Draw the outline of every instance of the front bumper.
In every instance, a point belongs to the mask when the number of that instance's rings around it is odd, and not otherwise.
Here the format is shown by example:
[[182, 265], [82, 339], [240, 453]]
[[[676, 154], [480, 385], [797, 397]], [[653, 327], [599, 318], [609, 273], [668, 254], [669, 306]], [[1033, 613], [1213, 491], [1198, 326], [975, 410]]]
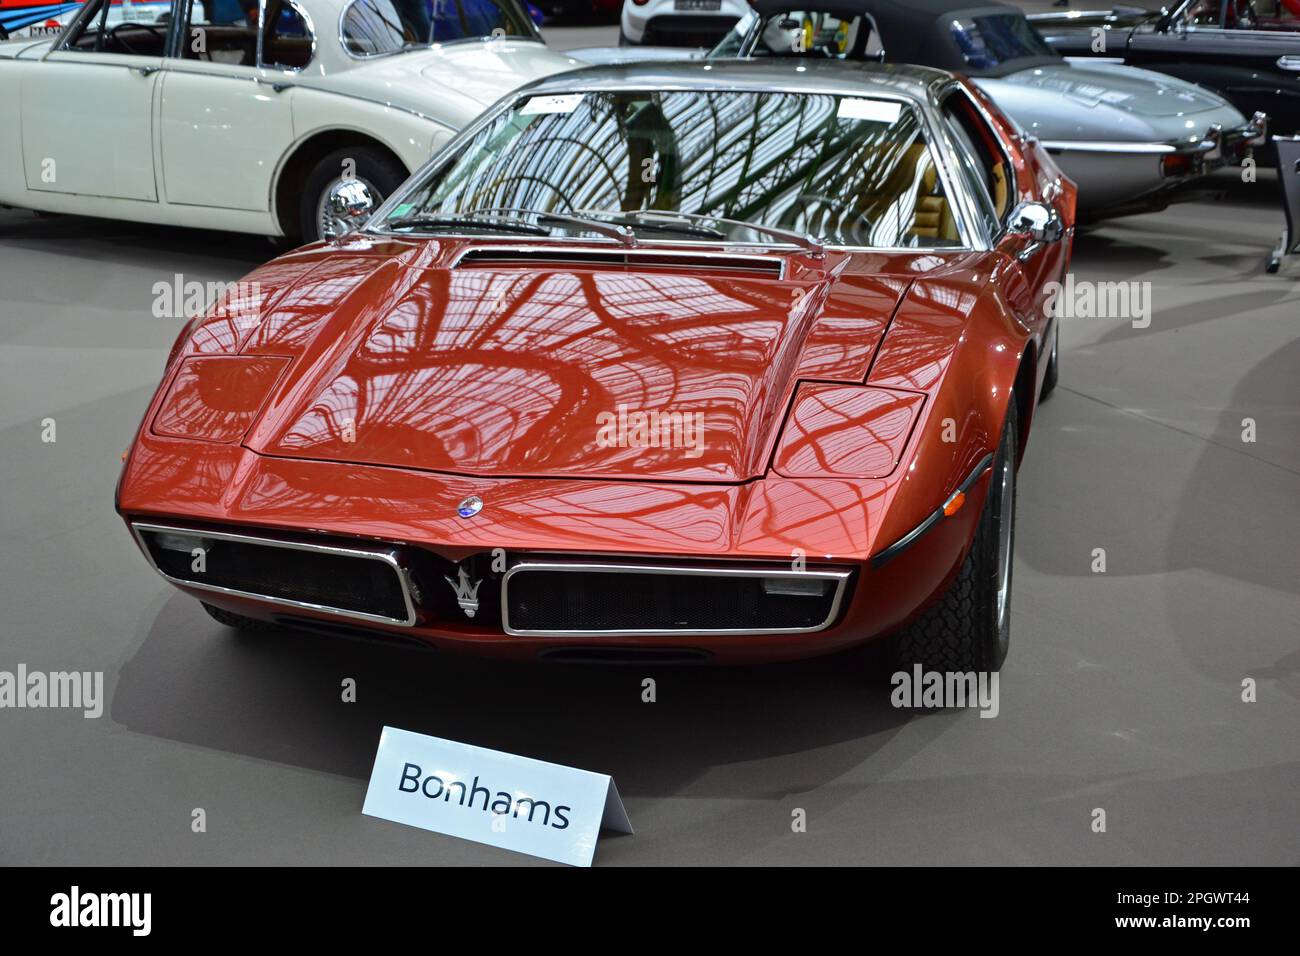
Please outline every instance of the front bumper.
[[[826, 654], [871, 641], [897, 629], [948, 585], [973, 535], [988, 478], [981, 474], [968, 492], [970, 503], [883, 564], [872, 562], [863, 544], [882, 524], [887, 488], [839, 481], [795, 481], [775, 477], [753, 486], [468, 479], [399, 469], [261, 457], [238, 446], [166, 441], [144, 436], [134, 450], [120, 490], [119, 510], [139, 539], [141, 525], [288, 542], [293, 547], [378, 556], [394, 568], [410, 609], [360, 615], [322, 600], [270, 600], [233, 581], [210, 587], [152, 565], [181, 590], [227, 611], [297, 627], [414, 639], [427, 646], [502, 657], [575, 656], [641, 651], [736, 663], [792, 659]], [[527, 566], [634, 565], [716, 570], [765, 578], [790, 577], [793, 541], [806, 545], [806, 570], [834, 583], [832, 612], [812, 626], [594, 632], [514, 626], [504, 611], [507, 579]], [[746, 507], [769, 496], [802, 526], [797, 538], [789, 531], [744, 532]], [[460, 519], [449, 504], [476, 493], [489, 504], [472, 520]], [[472, 590], [475, 614], [464, 613]]]

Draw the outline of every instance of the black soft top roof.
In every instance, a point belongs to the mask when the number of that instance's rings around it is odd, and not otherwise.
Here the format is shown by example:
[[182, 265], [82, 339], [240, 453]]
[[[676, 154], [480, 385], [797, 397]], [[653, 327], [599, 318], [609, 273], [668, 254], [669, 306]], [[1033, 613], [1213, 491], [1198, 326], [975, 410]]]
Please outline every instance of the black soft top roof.
[[1004, 75], [1038, 65], [1060, 62], [1060, 55], [1029, 57], [1008, 61], [990, 69], [974, 69], [966, 61], [952, 34], [950, 22], [977, 16], [1008, 15], [1023, 18], [1024, 14], [1020, 8], [991, 0], [803, 0], [751, 0], [751, 5], [762, 18], [785, 12], [825, 12], [842, 19], [867, 14], [875, 21], [888, 62], [910, 63], [973, 75]]

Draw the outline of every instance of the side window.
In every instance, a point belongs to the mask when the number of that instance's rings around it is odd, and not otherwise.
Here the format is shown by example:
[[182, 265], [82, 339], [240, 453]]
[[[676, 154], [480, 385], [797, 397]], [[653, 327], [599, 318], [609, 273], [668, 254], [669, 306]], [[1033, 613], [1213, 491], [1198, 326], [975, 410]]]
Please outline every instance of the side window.
[[1230, 28], [1267, 31], [1272, 30], [1290, 32], [1300, 29], [1300, 15], [1294, 6], [1279, 0], [1230, 0], [1226, 7], [1227, 17], [1226, 26]]
[[1014, 196], [1011, 179], [1013, 171], [997, 138], [969, 98], [961, 92], [953, 92], [942, 104], [942, 114], [951, 134], [958, 145], [958, 162], [967, 178], [971, 180], [976, 200], [984, 214], [989, 218], [990, 234], [996, 233], [1002, 221], [1010, 210]]
[[1187, 26], [1220, 26], [1220, 0], [1198, 0], [1191, 4], [1183, 16], [1183, 23]]
[[[805, 57], [817, 59], [837, 59], [860, 60], [868, 57], [874, 36], [871, 20], [865, 16], [851, 16], [844, 20], [831, 13], [795, 10], [782, 13], [767, 20], [752, 50], [751, 56], [778, 57]], [[880, 45], [877, 39], [873, 45], [877, 51]]]
[[257, 0], [192, 0], [189, 21], [180, 53], [181, 58], [249, 67], [256, 66], [258, 7]]
[[314, 54], [315, 38], [308, 20], [297, 4], [290, 0], [264, 0], [264, 14], [262, 57], [262, 67], [286, 70], [301, 70], [310, 64]]
[[121, 6], [115, 6], [108, 0], [87, 0], [87, 14], [69, 33], [61, 48], [69, 50], [114, 55], [161, 57], [166, 48], [169, 13], [161, 14], [154, 23], [125, 18]]

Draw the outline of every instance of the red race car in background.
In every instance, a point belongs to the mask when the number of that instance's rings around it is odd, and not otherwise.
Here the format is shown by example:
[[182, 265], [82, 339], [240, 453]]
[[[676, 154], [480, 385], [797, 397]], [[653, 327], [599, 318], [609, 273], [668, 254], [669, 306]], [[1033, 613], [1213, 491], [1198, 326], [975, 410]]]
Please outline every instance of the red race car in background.
[[182, 331], [123, 468], [116, 505], [152, 566], [229, 626], [376, 632], [484, 654], [603, 659], [627, 655], [734, 662], [809, 657], [888, 637], [899, 662], [949, 670], [997, 670], [1008, 649], [1017, 470], [1040, 399], [1056, 382], [1056, 331], [1045, 304], [1070, 259], [1075, 190], [1038, 146], [1021, 138], [973, 86], [949, 74], [923, 68], [732, 62], [590, 68], [534, 83], [479, 119], [393, 195], [363, 227], [272, 260]]

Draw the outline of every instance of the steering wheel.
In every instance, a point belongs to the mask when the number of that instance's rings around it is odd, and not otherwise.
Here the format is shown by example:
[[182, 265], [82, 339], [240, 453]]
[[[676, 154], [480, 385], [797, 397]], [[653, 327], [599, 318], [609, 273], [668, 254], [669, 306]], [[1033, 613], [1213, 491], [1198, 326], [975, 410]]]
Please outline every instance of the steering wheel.
[[151, 55], [142, 52], [135, 48], [125, 39], [116, 34], [124, 28], [133, 28], [146, 30], [157, 36], [165, 49], [166, 43], [166, 35], [158, 25], [124, 21], [113, 26], [108, 32], [108, 39], [113, 43], [119, 45], [126, 53], [136, 55]]
[[869, 245], [871, 222], [863, 213], [848, 202], [821, 194], [801, 194], [796, 201], [797, 205], [805, 208], [795, 213], [793, 226], [814, 236], [821, 235], [830, 240], [837, 236], [842, 240], [851, 240], [853, 245]]

